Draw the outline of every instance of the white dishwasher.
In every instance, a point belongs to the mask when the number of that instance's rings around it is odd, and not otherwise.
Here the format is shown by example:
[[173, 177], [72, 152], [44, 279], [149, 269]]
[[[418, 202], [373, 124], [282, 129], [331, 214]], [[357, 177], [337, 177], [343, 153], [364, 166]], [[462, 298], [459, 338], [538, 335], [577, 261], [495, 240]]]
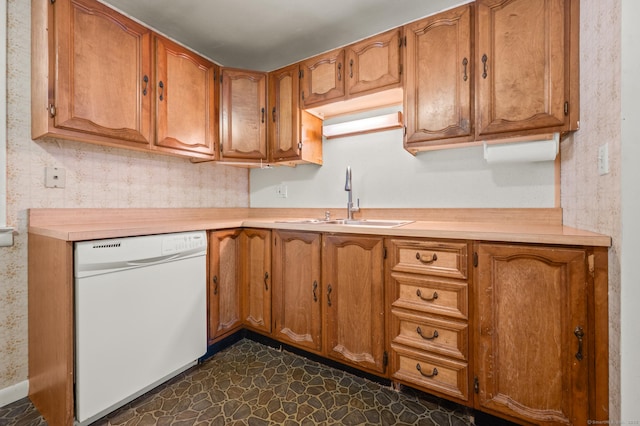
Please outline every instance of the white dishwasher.
[[205, 231], [179, 233], [82, 242], [75, 243], [74, 251], [75, 305], [75, 396], [76, 420], [81, 424], [88, 424], [195, 364], [207, 350], [206, 319], [206, 260], [207, 240]]

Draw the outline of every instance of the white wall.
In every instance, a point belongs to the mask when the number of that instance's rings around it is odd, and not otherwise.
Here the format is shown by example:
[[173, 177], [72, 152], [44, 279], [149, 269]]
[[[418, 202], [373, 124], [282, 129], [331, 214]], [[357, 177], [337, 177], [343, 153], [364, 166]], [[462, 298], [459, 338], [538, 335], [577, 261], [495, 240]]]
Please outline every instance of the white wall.
[[[352, 167], [354, 199], [359, 196], [361, 208], [504, 207], [554, 207], [554, 161], [500, 165], [487, 165], [483, 158], [482, 147], [450, 149], [420, 153], [414, 157], [402, 148], [402, 129], [388, 131], [337, 139], [325, 140], [323, 146], [323, 166], [303, 165], [295, 168], [281, 167], [270, 169], [253, 169], [250, 174], [250, 203], [252, 207], [346, 207], [347, 196], [344, 190], [346, 165]], [[325, 125], [402, 110], [398, 107], [326, 120]], [[277, 198], [276, 187], [281, 184], [287, 185], [287, 198]]]
[[622, 192], [621, 196], [622, 212], [621, 287], [621, 421], [629, 423], [633, 421], [640, 422], [640, 336], [640, 311], [637, 306], [640, 301], [640, 270], [635, 264], [640, 257], [640, 191], [638, 187], [640, 183], [640, 169], [637, 164], [640, 159], [640, 138], [637, 121], [640, 116], [640, 59], [637, 54], [640, 41], [640, 29], [637, 20], [640, 15], [640, 3], [636, 0], [622, 0], [622, 7], [622, 173]]

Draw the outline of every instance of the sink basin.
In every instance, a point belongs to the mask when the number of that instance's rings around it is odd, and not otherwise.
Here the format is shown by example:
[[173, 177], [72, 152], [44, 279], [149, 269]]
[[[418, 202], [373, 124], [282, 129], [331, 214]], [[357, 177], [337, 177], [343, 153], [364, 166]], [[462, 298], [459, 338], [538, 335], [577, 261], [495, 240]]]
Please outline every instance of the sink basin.
[[321, 219], [294, 219], [290, 220], [277, 221], [281, 223], [304, 224], [333, 225], [359, 226], [362, 227], [370, 227], [391, 228], [400, 226], [414, 222], [407, 220], [383, 220], [369, 219], [371, 220], [363, 219], [331, 219], [327, 220]]

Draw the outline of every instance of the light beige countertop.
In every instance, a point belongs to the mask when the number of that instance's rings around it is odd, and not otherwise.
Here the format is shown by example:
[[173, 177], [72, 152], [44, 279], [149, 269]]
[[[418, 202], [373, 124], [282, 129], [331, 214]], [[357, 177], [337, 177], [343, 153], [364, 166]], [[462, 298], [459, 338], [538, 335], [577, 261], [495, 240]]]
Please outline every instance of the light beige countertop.
[[[561, 225], [561, 209], [375, 209], [361, 212], [357, 217], [371, 219], [405, 219], [413, 222], [398, 227], [388, 228], [333, 224], [291, 223], [292, 219], [317, 218], [324, 217], [324, 209], [252, 209], [244, 208], [204, 209], [30, 209], [29, 214], [29, 232], [67, 241], [79, 241], [200, 230], [213, 230], [244, 227], [286, 230], [373, 235], [392, 237], [409, 237], [511, 242], [608, 247], [612, 243], [608, 236]], [[332, 217], [345, 217], [342, 209], [329, 209]]]

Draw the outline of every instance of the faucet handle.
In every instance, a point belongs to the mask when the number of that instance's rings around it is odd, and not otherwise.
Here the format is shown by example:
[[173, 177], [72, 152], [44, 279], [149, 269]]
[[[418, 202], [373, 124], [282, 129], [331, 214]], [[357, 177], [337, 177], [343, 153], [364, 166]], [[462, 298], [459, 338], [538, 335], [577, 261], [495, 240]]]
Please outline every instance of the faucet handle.
[[330, 219], [330, 214], [331, 214], [329, 210], [328, 210], [324, 213], [325, 215], [324, 220], [329, 221]]

